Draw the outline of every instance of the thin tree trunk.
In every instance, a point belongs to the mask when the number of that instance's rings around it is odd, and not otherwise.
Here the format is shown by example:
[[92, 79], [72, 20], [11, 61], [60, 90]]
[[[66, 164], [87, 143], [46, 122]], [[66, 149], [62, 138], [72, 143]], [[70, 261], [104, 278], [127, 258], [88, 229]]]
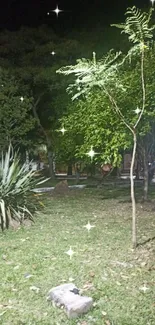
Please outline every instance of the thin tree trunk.
[[142, 41], [141, 54], [141, 75], [142, 95], [142, 109], [141, 109], [136, 122], [134, 125], [134, 127], [127, 122], [123, 114], [116, 101], [110, 93], [104, 87], [105, 94], [107, 94], [116, 112], [128, 129], [132, 132], [134, 141], [132, 158], [131, 162], [130, 173], [131, 192], [132, 210], [132, 240], [133, 248], [136, 248], [137, 244], [136, 220], [136, 207], [135, 196], [134, 181], [133, 176], [136, 153], [137, 141], [136, 129], [143, 115], [145, 107], [146, 95], [144, 75], [144, 49], [145, 47]]
[[137, 150], [136, 161], [136, 180], [139, 180], [140, 178], [140, 158], [139, 149]]
[[47, 150], [49, 166], [49, 172], [50, 176], [52, 179], [56, 177], [55, 176], [53, 165], [53, 155], [51, 145], [51, 140], [48, 135], [41, 123], [37, 112], [36, 108], [38, 104], [41, 99], [41, 95], [37, 100], [35, 104], [35, 105], [32, 106], [33, 113], [35, 118], [36, 118], [38, 125], [42, 131], [45, 137], [46, 142], [47, 146]]
[[136, 154], [137, 140], [136, 132], [137, 131], [133, 130], [133, 141], [134, 139], [133, 151], [131, 163], [130, 170], [130, 176], [131, 188], [131, 192], [132, 210], [132, 244], [134, 249], [136, 248], [137, 244], [137, 239], [136, 222], [136, 207], [135, 196], [134, 179], [133, 180], [134, 172], [134, 167]]
[[52, 179], [56, 177], [55, 176], [53, 168], [53, 159], [51, 150], [48, 150], [48, 155], [49, 169], [49, 174]]
[[72, 163], [68, 163], [68, 168], [67, 173], [68, 177], [69, 175], [72, 176]]
[[51, 142], [50, 137], [49, 139], [47, 134], [46, 134], [47, 150], [48, 159], [49, 167], [49, 174], [52, 179], [56, 178], [55, 177], [55, 175], [53, 165], [53, 153], [51, 149]]
[[146, 152], [146, 150], [144, 147], [144, 159], [143, 157], [144, 165], [144, 185], [143, 190], [144, 194], [143, 196], [145, 202], [148, 198], [148, 187], [149, 181], [148, 168], [148, 164]]

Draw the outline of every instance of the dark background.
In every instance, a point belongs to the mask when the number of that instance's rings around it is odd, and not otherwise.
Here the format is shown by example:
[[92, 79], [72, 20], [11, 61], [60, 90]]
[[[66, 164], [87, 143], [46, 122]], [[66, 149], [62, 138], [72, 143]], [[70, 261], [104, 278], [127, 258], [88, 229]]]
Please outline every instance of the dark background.
[[[0, 10], [0, 26], [1, 30], [3, 29], [16, 30], [20, 28], [20, 26], [27, 25], [25, 26], [35, 27], [43, 24], [47, 24], [57, 30], [70, 30], [74, 28], [87, 27], [91, 27], [97, 24], [99, 24], [103, 26], [107, 25], [115, 20], [117, 22], [122, 21], [126, 8], [135, 5], [140, 8], [145, 8], [151, 6], [150, 0], [105, 0], [61, 0], [57, 1], [49, 0], [2, 0]], [[47, 14], [50, 10], [54, 10], [58, 4], [59, 9], [65, 10], [59, 14], [57, 19], [56, 14], [51, 11], [49, 17]]]

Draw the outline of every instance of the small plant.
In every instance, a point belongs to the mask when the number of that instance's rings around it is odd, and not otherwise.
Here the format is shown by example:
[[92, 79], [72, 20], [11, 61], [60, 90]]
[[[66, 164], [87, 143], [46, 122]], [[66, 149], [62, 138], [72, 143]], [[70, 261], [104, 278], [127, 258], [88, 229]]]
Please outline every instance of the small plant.
[[6, 228], [9, 228], [10, 221], [13, 219], [19, 221], [21, 224], [23, 220], [28, 218], [33, 220], [33, 214], [36, 209], [36, 198], [31, 191], [38, 183], [38, 180], [35, 175], [35, 172], [31, 170], [28, 170], [28, 166], [25, 162], [22, 166], [20, 163], [20, 159], [17, 153], [14, 153], [11, 144], [6, 153], [2, 153], [0, 163], [0, 223], [2, 231]]

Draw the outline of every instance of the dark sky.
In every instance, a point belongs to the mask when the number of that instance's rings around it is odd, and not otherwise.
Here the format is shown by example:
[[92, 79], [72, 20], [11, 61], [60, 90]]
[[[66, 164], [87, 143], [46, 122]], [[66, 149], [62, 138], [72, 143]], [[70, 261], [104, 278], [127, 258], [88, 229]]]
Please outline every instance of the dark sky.
[[[127, 7], [135, 5], [139, 7], [149, 7], [150, 3], [149, 0], [103, 0], [60, 0], [58, 1], [52, 0], [1, 0], [0, 19], [0, 28], [2, 29], [6, 28], [12, 30], [17, 30], [21, 25], [34, 26], [38, 26], [43, 24], [47, 24], [55, 28], [72, 30], [74, 28], [78, 28], [81, 26], [87, 27], [92, 26], [91, 27], [99, 23], [103, 25], [115, 22], [124, 20], [124, 13]], [[65, 10], [59, 14], [58, 19], [53, 11], [58, 4], [59, 9]], [[51, 12], [48, 17], [47, 12]]]

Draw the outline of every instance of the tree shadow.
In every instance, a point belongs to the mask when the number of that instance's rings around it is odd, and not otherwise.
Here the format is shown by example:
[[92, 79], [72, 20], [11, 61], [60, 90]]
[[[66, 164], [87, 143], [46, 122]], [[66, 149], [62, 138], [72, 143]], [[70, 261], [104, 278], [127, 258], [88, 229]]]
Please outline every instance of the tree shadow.
[[150, 238], [149, 238], [142, 242], [137, 244], [137, 247], [142, 246], [143, 246], [149, 242], [155, 240], [155, 236], [154, 236]]

